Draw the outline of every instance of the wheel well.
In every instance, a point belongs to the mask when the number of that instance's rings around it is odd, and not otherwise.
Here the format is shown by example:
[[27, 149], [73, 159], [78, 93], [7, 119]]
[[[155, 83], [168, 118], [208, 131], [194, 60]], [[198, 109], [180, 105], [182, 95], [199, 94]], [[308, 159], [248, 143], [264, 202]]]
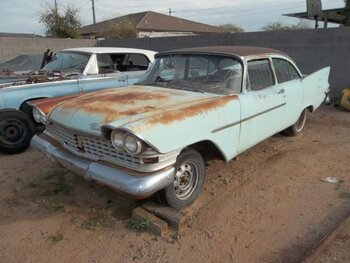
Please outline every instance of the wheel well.
[[307, 107], [308, 111], [312, 113], [314, 111], [314, 107], [312, 105]]
[[190, 148], [194, 149], [199, 152], [206, 161], [213, 159], [225, 160], [225, 159], [223, 155], [219, 149], [213, 142], [209, 141], [205, 140], [207, 141], [201, 141], [194, 144], [188, 146], [188, 148]]

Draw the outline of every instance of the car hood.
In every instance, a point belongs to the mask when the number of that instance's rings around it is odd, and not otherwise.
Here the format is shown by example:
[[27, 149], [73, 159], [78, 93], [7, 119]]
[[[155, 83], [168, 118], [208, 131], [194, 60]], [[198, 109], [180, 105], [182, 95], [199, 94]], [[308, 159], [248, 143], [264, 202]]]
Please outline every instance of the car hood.
[[60, 123], [70, 128], [96, 133], [100, 133], [103, 125], [111, 124], [114, 127], [118, 127], [152, 116], [159, 116], [165, 111], [186, 107], [186, 105], [200, 104], [206, 101], [221, 96], [213, 94], [203, 93], [181, 90], [164, 88], [149, 86], [131, 86], [124, 88], [112, 89], [100, 91], [76, 97], [58, 105], [52, 110], [49, 117], [51, 121]]

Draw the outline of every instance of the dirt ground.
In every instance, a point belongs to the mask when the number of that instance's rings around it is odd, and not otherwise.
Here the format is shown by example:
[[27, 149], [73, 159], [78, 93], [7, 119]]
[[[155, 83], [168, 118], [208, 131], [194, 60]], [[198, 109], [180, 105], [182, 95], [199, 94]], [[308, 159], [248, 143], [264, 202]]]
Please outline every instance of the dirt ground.
[[[0, 155], [0, 262], [157, 262], [299, 262], [310, 248], [330, 229], [350, 212], [350, 114], [327, 106], [308, 116], [307, 124], [303, 133], [297, 137], [274, 136], [245, 153], [239, 156], [238, 160], [225, 163], [219, 160], [213, 160], [207, 163], [207, 178], [204, 191], [197, 202], [184, 211], [192, 215], [190, 222], [181, 233], [171, 232], [165, 239], [149, 233], [137, 233], [130, 226], [131, 210], [140, 203], [121, 196], [111, 190], [68, 173], [57, 165], [50, 162], [32, 149], [16, 156]], [[340, 180], [338, 184], [324, 183], [321, 179], [332, 175]]]

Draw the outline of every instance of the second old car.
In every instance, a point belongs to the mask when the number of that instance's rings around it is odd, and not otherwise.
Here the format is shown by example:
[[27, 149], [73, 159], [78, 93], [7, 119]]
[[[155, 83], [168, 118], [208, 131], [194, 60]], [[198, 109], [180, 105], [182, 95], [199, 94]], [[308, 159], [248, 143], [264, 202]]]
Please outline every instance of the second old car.
[[170, 207], [182, 208], [191, 204], [198, 196], [202, 189], [205, 178], [205, 164], [203, 157], [213, 151], [218, 152], [223, 160], [227, 161], [276, 133], [283, 131], [289, 135], [297, 135], [304, 127], [308, 111], [312, 112], [318, 108], [328, 95], [329, 85], [328, 80], [330, 68], [326, 68], [308, 76], [303, 76], [293, 60], [283, 52], [273, 49], [250, 47], [203, 47], [164, 52], [156, 55], [155, 63], [141, 79], [137, 85], [122, 89], [112, 89], [80, 96], [69, 100], [35, 102], [34, 115], [37, 121], [45, 122], [46, 128], [44, 133], [33, 138], [31, 145], [72, 172], [97, 181], [136, 198], [146, 198], [157, 192], [161, 193]]

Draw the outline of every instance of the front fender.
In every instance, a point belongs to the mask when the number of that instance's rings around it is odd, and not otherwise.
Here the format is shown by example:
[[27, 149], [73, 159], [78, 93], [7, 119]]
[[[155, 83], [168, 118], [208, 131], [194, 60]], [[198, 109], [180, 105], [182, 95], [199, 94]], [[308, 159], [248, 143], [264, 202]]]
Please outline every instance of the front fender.
[[237, 96], [227, 96], [217, 98], [213, 100], [197, 103], [173, 110], [166, 110], [162, 112], [125, 125], [122, 127], [113, 127], [128, 130], [140, 138], [161, 153], [166, 153], [183, 148], [201, 141], [210, 141], [214, 143], [222, 153], [226, 160], [233, 158], [237, 153], [240, 128], [240, 104]]

